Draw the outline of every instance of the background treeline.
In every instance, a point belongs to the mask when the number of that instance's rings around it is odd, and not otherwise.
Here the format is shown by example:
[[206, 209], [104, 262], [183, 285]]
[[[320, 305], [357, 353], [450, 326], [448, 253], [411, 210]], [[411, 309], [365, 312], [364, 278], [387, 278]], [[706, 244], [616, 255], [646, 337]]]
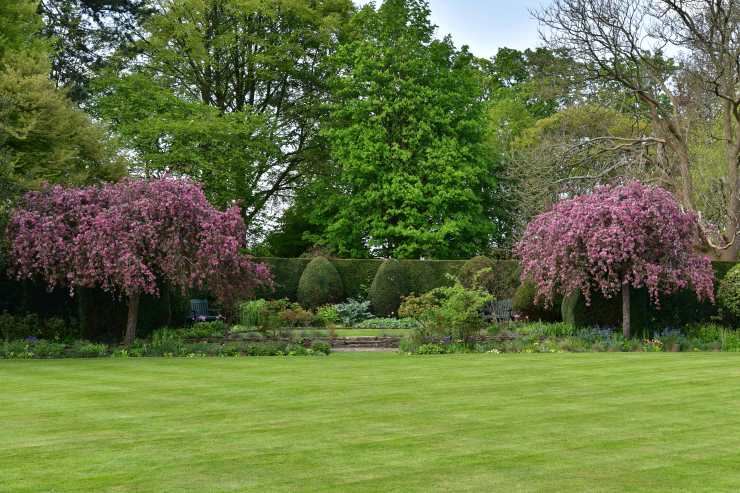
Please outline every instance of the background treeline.
[[479, 254], [504, 257], [527, 221], [558, 199], [586, 191], [598, 184], [638, 179], [671, 189], [686, 208], [700, 211], [708, 250], [733, 261], [737, 253], [738, 161], [740, 154], [740, 69], [734, 61], [738, 50], [738, 5], [726, 0], [717, 10], [704, 5], [620, 0], [555, 1], [536, 14], [549, 37], [548, 48], [502, 49], [491, 59], [482, 59], [433, 27], [426, 0], [386, 0], [359, 8], [349, 0], [17, 0], [0, 4], [0, 190], [5, 213], [19, 194], [44, 182], [78, 185], [118, 179], [123, 176], [189, 175], [203, 184], [210, 200], [219, 207], [240, 203], [254, 254], [294, 258], [313, 251], [350, 258], [464, 259]]

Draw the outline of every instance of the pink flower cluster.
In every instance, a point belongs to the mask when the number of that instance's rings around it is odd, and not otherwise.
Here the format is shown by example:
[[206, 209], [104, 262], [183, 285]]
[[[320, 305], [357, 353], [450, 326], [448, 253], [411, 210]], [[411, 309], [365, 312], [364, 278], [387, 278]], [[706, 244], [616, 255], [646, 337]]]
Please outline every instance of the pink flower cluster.
[[532, 279], [538, 287], [538, 299], [550, 305], [556, 293], [567, 294], [580, 290], [589, 302], [594, 289], [608, 299], [619, 293], [623, 284], [636, 288], [646, 287], [653, 302], [657, 305], [662, 294], [668, 294], [690, 286], [700, 299], [714, 300], [714, 278], [710, 260], [705, 256], [696, 254], [695, 248], [700, 240], [696, 217], [693, 213], [682, 211], [670, 193], [660, 187], [646, 187], [636, 181], [625, 186], [600, 187], [590, 194], [559, 202], [551, 210], [536, 217], [528, 226], [515, 251], [522, 263], [522, 279]]
[[73, 291], [75, 287], [100, 287], [108, 291], [128, 295], [139, 293], [158, 294], [157, 280], [164, 280], [184, 291], [191, 287], [206, 288], [227, 303], [240, 297], [250, 295], [256, 287], [270, 283], [270, 274], [266, 266], [256, 263], [239, 252], [246, 239], [245, 227], [237, 206], [221, 213], [208, 202], [200, 186], [187, 179], [162, 178], [153, 180], [128, 179], [118, 183], [79, 188], [48, 187], [40, 191], [26, 194], [19, 207], [14, 210], [8, 226], [8, 237], [11, 241], [12, 273], [18, 278], [41, 278], [52, 288], [59, 285], [67, 286]]

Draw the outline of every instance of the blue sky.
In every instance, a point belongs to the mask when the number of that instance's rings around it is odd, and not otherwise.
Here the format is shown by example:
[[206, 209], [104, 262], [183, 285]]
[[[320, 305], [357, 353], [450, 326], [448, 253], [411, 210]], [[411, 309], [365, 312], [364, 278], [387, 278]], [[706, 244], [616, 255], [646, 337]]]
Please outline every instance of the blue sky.
[[[481, 57], [492, 57], [500, 47], [506, 47], [519, 49], [532, 48], [541, 44], [537, 31], [537, 22], [531, 18], [528, 9], [540, 7], [544, 0], [430, 0], [432, 22], [438, 26], [437, 33], [440, 37], [450, 33], [457, 47], [468, 44], [474, 54]], [[356, 0], [356, 4], [366, 4], [369, 0]], [[381, 0], [376, 0], [377, 5]]]

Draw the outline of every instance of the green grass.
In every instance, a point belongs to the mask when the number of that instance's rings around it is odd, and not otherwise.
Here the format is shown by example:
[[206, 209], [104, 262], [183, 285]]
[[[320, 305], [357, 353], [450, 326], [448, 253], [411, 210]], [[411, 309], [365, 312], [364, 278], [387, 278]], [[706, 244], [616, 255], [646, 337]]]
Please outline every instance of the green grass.
[[39, 361], [0, 361], [0, 491], [74, 491], [116, 492], [247, 491], [419, 492], [436, 491], [737, 491], [740, 487], [740, 354], [718, 353], [603, 353], [583, 354], [404, 356], [393, 354], [334, 354], [327, 358], [110, 359]]

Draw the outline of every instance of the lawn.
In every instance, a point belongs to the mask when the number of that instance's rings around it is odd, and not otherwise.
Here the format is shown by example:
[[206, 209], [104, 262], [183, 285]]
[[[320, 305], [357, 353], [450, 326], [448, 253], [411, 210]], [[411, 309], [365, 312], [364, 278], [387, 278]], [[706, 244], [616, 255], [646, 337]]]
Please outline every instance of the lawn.
[[601, 353], [577, 354], [406, 356], [395, 354], [334, 354], [327, 358], [293, 357], [182, 359], [117, 359], [34, 361], [0, 361], [1, 491], [109, 491], [113, 492], [214, 491], [401, 491], [738, 491], [740, 479], [740, 354]]

